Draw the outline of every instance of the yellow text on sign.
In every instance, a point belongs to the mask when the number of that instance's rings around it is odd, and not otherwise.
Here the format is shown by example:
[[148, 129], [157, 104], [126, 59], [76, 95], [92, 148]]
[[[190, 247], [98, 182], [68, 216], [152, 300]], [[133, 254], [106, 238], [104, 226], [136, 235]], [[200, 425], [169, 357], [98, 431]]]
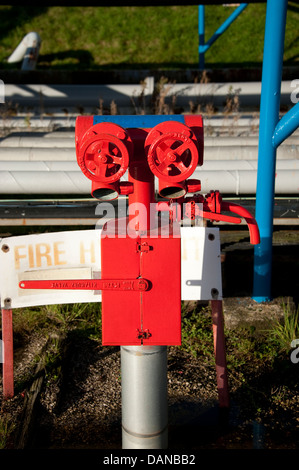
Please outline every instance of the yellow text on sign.
[[66, 250], [65, 242], [61, 241], [56, 241], [52, 243], [42, 243], [22, 245], [16, 245], [14, 248], [14, 257], [15, 269], [19, 271], [21, 263], [25, 263], [30, 268], [35, 268], [66, 265], [72, 261], [75, 257], [79, 255], [79, 263], [84, 264], [89, 261], [91, 263], [95, 263], [95, 246], [93, 240], [87, 247], [82, 241], [76, 246], [72, 247], [71, 252], [71, 260], [68, 254], [71, 250]]

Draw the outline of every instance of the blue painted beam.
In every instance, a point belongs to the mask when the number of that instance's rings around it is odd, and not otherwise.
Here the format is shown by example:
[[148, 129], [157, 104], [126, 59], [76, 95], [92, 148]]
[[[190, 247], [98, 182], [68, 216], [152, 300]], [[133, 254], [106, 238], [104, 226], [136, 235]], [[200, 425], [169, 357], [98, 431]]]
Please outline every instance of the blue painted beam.
[[245, 3], [239, 5], [223, 23], [215, 32], [205, 44], [205, 8], [203, 5], [199, 5], [199, 11], [198, 9], [199, 15], [199, 58], [200, 64], [199, 62], [200, 69], [204, 69], [205, 64], [204, 57], [205, 53], [211, 46], [228, 28], [235, 20], [244, 10], [249, 4]]
[[204, 51], [201, 49], [204, 47], [205, 43], [205, 6], [203, 5], [199, 5], [198, 10], [198, 17], [199, 37], [199, 67], [202, 71], [205, 67], [205, 58]]
[[125, 128], [151, 128], [165, 121], [178, 121], [184, 124], [185, 123], [185, 119], [184, 115], [180, 114], [181, 115], [94, 115], [93, 125], [103, 122], [108, 122], [113, 123]]
[[276, 148], [288, 137], [299, 127], [299, 102], [294, 106], [281, 118], [276, 127], [274, 133], [273, 137], [272, 142], [273, 147]]
[[275, 188], [276, 154], [276, 148], [272, 142], [275, 131], [279, 118], [281, 84], [287, 5], [287, 0], [268, 0], [267, 5], [265, 29], [261, 95], [258, 161], [256, 196], [256, 210], [255, 217], [259, 227], [261, 240], [260, 244], [254, 247], [253, 299], [259, 302], [269, 301], [272, 297], [271, 287], [272, 281], [272, 249], [273, 227], [273, 215]]

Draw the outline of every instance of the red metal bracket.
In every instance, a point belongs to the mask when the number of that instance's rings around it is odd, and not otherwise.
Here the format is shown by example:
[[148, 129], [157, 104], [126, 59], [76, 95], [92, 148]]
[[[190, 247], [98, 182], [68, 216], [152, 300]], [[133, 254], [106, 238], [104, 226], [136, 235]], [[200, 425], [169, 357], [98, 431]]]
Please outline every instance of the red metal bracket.
[[150, 284], [146, 279], [139, 278], [137, 279], [133, 279], [121, 280], [117, 279], [105, 280], [92, 279], [70, 280], [24, 280], [19, 282], [19, 287], [23, 289], [44, 289], [87, 290], [105, 290], [128, 291], [144, 291], [149, 290]]

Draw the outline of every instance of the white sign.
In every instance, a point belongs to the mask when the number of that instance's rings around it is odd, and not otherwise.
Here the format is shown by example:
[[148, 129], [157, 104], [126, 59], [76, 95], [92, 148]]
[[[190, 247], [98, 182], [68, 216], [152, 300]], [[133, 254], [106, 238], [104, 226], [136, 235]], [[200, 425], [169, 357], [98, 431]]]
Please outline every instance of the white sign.
[[11, 237], [2, 239], [0, 245], [0, 291], [2, 308], [15, 308], [28, 306], [88, 302], [101, 302], [101, 294], [94, 291], [85, 291], [73, 290], [69, 291], [59, 290], [29, 290], [19, 288], [19, 281], [29, 279], [91, 279], [100, 277], [101, 258], [100, 253], [100, 230], [81, 230], [75, 231], [58, 232]]
[[[83, 290], [23, 289], [19, 287], [19, 282], [23, 280], [32, 280], [95, 279], [101, 279], [101, 230], [86, 230], [59, 232], [11, 237], [0, 239], [0, 286], [1, 308], [16, 308], [43, 305], [94, 302], [101, 302], [101, 291]], [[182, 284], [181, 295], [182, 300], [209, 300], [213, 298], [222, 299], [220, 251], [219, 234], [218, 228], [191, 227], [181, 227], [181, 256], [182, 260], [181, 269]]]
[[222, 285], [221, 262], [219, 228], [191, 227], [181, 227], [181, 296], [182, 300], [201, 300], [222, 299]]

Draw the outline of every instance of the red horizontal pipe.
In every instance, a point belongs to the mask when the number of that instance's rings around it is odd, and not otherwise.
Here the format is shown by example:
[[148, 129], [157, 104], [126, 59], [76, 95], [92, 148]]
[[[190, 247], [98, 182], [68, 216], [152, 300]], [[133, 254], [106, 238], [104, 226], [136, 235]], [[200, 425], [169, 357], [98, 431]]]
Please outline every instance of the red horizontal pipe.
[[243, 207], [231, 202], [222, 201], [221, 208], [223, 210], [232, 212], [243, 217], [248, 225], [250, 236], [250, 242], [255, 245], [260, 243], [260, 238], [259, 229], [257, 223], [255, 219], [249, 211]]

